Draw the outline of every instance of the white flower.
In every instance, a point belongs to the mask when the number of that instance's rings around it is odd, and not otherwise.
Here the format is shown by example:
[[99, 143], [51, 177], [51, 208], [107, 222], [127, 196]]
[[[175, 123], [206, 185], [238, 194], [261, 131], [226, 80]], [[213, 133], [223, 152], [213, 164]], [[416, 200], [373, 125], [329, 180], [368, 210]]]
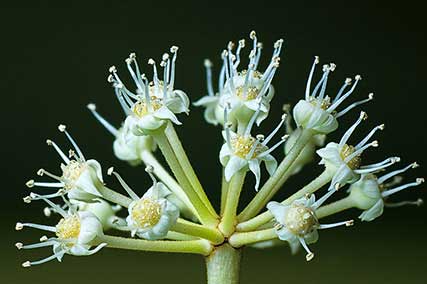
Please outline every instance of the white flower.
[[155, 151], [156, 147], [154, 140], [151, 136], [147, 135], [134, 135], [130, 129], [128, 128], [126, 124], [122, 125], [118, 130], [113, 126], [99, 114], [96, 110], [95, 104], [88, 104], [87, 106], [94, 116], [115, 138], [113, 145], [113, 150], [116, 157], [121, 160], [129, 162], [132, 165], [138, 165], [142, 162], [141, 157], [141, 153], [144, 151]]
[[361, 166], [361, 156], [364, 151], [370, 147], [378, 147], [378, 141], [369, 142], [369, 139], [374, 135], [376, 131], [384, 129], [384, 125], [379, 125], [372, 129], [364, 139], [354, 146], [346, 144], [350, 137], [358, 125], [367, 118], [367, 114], [362, 111], [358, 119], [346, 132], [341, 139], [339, 143], [331, 142], [327, 144], [324, 148], [317, 150], [317, 153], [322, 159], [320, 163], [325, 165], [326, 169], [330, 170], [334, 175], [333, 183], [338, 183], [343, 184], [356, 182], [359, 178], [361, 174], [368, 174], [385, 168], [401, 160], [399, 157], [391, 157], [381, 162], [365, 166]]
[[101, 166], [97, 161], [92, 159], [86, 160], [82, 152], [76, 143], [67, 131], [65, 125], [59, 125], [59, 130], [64, 133], [75, 149], [69, 151], [69, 158], [52, 140], [47, 140], [47, 144], [55, 149], [62, 159], [64, 163], [61, 163], [62, 176], [55, 175], [41, 168], [37, 173], [40, 176], [46, 175], [58, 181], [56, 182], [36, 182], [32, 179], [25, 184], [29, 187], [38, 186], [52, 188], [61, 188], [58, 192], [48, 195], [44, 195], [44, 197], [49, 198], [57, 197], [66, 193], [70, 199], [89, 201], [97, 197], [102, 197], [97, 188], [98, 187], [103, 185], [103, 180]]
[[368, 98], [354, 103], [343, 110], [338, 112], [335, 111], [341, 103], [352, 94], [358, 83], [361, 79], [361, 75], [356, 75], [354, 85], [345, 94], [344, 91], [351, 83], [351, 79], [347, 78], [338, 93], [333, 100], [330, 96], [325, 95], [327, 82], [329, 73], [335, 70], [336, 65], [332, 63], [329, 65], [323, 65], [323, 75], [311, 94], [310, 95], [312, 78], [315, 70], [315, 66], [319, 63], [319, 58], [316, 56], [309, 75], [308, 81], [306, 86], [305, 99], [298, 102], [293, 111], [293, 115], [296, 123], [299, 127], [312, 130], [319, 133], [327, 134], [337, 129], [338, 125], [337, 119], [355, 107], [373, 99], [373, 93], [369, 94]]
[[215, 125], [222, 124], [224, 123], [223, 118], [223, 113], [224, 109], [220, 106], [219, 101], [220, 103], [220, 97], [223, 91], [223, 87], [225, 74], [224, 72], [225, 70], [223, 65], [220, 77], [219, 87], [219, 91], [215, 94], [214, 91], [212, 81], [212, 63], [210, 60], [206, 59], [204, 63], [206, 70], [208, 95], [201, 98], [197, 101], [192, 104], [195, 106], [201, 106], [205, 107], [204, 116], [205, 120], [209, 123]]
[[[295, 246], [299, 243], [303, 246], [307, 253], [306, 260], [309, 261], [315, 256], [306, 245], [318, 241], [318, 229], [325, 229], [343, 225], [348, 226], [354, 225], [352, 220], [330, 224], [320, 224], [316, 215], [316, 211], [335, 191], [335, 190], [331, 190], [316, 202], [314, 195], [296, 200], [289, 205], [284, 205], [277, 202], [269, 202], [267, 205], [268, 210], [272, 213], [277, 223], [275, 227], [279, 239], [289, 242], [295, 251]], [[334, 186], [336, 190], [338, 186]]]
[[[349, 189], [350, 193], [350, 197], [359, 209], [364, 210], [359, 217], [362, 221], [371, 221], [382, 215], [385, 206], [388, 207], [396, 207], [406, 205], [416, 205], [418, 206], [422, 204], [422, 199], [418, 199], [417, 201], [405, 201], [394, 203], [388, 202], [389, 196], [408, 188], [419, 185], [424, 182], [424, 178], [417, 178], [415, 182], [409, 183], [395, 187], [393, 187], [401, 182], [401, 177], [396, 176], [410, 169], [418, 167], [418, 163], [413, 163], [404, 168], [388, 173], [378, 178], [372, 174], [364, 175], [355, 183], [351, 185]], [[394, 177], [395, 179], [390, 182], [385, 182]]]
[[186, 94], [180, 90], [174, 90], [175, 70], [175, 64], [178, 47], [174, 46], [169, 50], [174, 54], [171, 60], [166, 52], [163, 56], [160, 65], [164, 70], [163, 80], [159, 80], [156, 64], [153, 59], [148, 59], [148, 64], [153, 65], [153, 81], [149, 83], [144, 73], [140, 73], [138, 65], [136, 61], [136, 56], [133, 52], [126, 60], [127, 67], [137, 87], [136, 94], [128, 90], [117, 75], [117, 71], [114, 66], [110, 67], [111, 74], [108, 79], [113, 85], [117, 97], [121, 105], [127, 116], [125, 122], [135, 135], [143, 135], [158, 129], [164, 125], [165, 121], [169, 120], [176, 124], [181, 124], [178, 120], [175, 114], [184, 112], [188, 114], [189, 100]]
[[[267, 170], [270, 175], [274, 173], [277, 167], [277, 162], [273, 156], [269, 154], [286, 141], [287, 135], [283, 136], [280, 141], [270, 148], [266, 147], [268, 143], [280, 129], [286, 119], [286, 115], [284, 114], [279, 124], [265, 139], [263, 135], [258, 135], [255, 137], [251, 136], [251, 130], [260, 112], [260, 108], [258, 108], [242, 133], [235, 133], [230, 129], [231, 125], [230, 123], [226, 123], [224, 128], [223, 135], [226, 142], [222, 147], [219, 154], [220, 162], [225, 168], [224, 172], [226, 181], [230, 181], [234, 174], [241, 170], [250, 170], [255, 176], [256, 180], [255, 189], [258, 190], [261, 172], [260, 167], [261, 162], [264, 162]], [[224, 113], [225, 121], [228, 121], [228, 107], [226, 107]]]
[[98, 219], [93, 213], [86, 211], [75, 211], [73, 206], [70, 206], [70, 210], [67, 212], [59, 206], [53, 203], [49, 200], [43, 197], [32, 194], [35, 199], [43, 199], [58, 213], [63, 217], [56, 226], [49, 226], [30, 223], [16, 223], [16, 230], [20, 230], [26, 227], [30, 227], [46, 231], [55, 233], [57, 237], [48, 238], [45, 236], [40, 239], [40, 243], [25, 245], [19, 243], [15, 244], [18, 249], [29, 249], [53, 246], [53, 255], [40, 260], [31, 262], [27, 261], [22, 264], [23, 267], [30, 267], [30, 266], [44, 263], [54, 259], [61, 261], [65, 254], [80, 256], [92, 255], [108, 244], [103, 243], [91, 250], [92, 242], [99, 236], [103, 236], [103, 230], [102, 225]]
[[257, 41], [256, 33], [252, 31], [249, 37], [254, 41], [249, 56], [249, 63], [246, 70], [238, 71], [240, 60], [240, 53], [245, 44], [245, 40], [240, 40], [235, 54], [233, 54], [234, 43], [229, 42], [227, 50], [224, 50], [222, 54], [223, 65], [220, 73], [219, 84], [219, 92], [214, 96], [211, 80], [210, 65], [208, 61], [208, 95], [200, 99], [195, 105], [201, 105], [206, 107], [205, 117], [208, 122], [214, 124], [223, 123], [222, 118], [222, 113], [227, 103], [231, 106], [229, 119], [234, 125], [234, 122], [246, 124], [250, 119], [254, 111], [258, 109], [259, 102], [261, 101], [261, 105], [260, 114], [257, 119], [258, 126], [267, 116], [270, 108], [270, 102], [274, 94], [274, 90], [271, 82], [279, 65], [280, 58], [279, 57], [283, 42], [282, 38], [275, 42], [273, 54], [270, 63], [264, 72], [258, 71], [258, 66], [261, 54], [262, 44]]
[[141, 238], [149, 240], [155, 240], [164, 238], [172, 227], [176, 222], [179, 216], [179, 208], [167, 199], [167, 198], [171, 193], [167, 187], [162, 183], [157, 181], [152, 174], [152, 169], [149, 165], [146, 169], [153, 181], [153, 184], [141, 198], [132, 190], [120, 176], [118, 173], [114, 172], [113, 167], [108, 170], [108, 174], [114, 174], [132, 199], [133, 200], [130, 204], [128, 210], [129, 215], [126, 217], [127, 226], [119, 227], [115, 228], [126, 231], [130, 231], [132, 236], [136, 235]]

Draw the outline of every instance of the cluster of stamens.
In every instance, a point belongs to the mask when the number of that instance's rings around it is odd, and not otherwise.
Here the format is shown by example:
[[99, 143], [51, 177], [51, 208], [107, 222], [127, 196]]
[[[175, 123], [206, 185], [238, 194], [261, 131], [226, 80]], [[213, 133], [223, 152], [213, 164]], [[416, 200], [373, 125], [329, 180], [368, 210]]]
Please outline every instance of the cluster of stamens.
[[57, 237], [64, 240], [69, 239], [74, 239], [79, 237], [81, 225], [80, 223], [80, 219], [77, 214], [74, 214], [66, 218], [61, 219], [57, 225], [56, 226], [56, 233]]
[[133, 220], [137, 223], [139, 227], [144, 228], [151, 227], [158, 223], [160, 219], [161, 215], [161, 205], [155, 200], [151, 198], [143, 198], [136, 202], [136, 203], [132, 209], [131, 215]]

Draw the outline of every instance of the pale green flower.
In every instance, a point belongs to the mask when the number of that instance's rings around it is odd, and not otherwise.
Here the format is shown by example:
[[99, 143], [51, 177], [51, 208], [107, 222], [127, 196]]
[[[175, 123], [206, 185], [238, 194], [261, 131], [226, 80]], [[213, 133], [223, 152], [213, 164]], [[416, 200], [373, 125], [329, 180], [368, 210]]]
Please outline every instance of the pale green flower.
[[44, 236], [40, 239], [40, 243], [25, 245], [21, 243], [16, 243], [17, 249], [29, 249], [53, 246], [53, 255], [37, 261], [27, 261], [22, 264], [23, 268], [44, 263], [56, 259], [60, 262], [65, 254], [80, 256], [92, 255], [107, 245], [106, 243], [100, 244], [93, 249], [91, 243], [96, 237], [104, 235], [102, 225], [98, 218], [93, 213], [86, 211], [75, 211], [74, 206], [69, 206], [68, 212], [44, 197], [32, 194], [33, 199], [42, 199], [48, 203], [62, 218], [56, 226], [49, 226], [30, 223], [16, 223], [16, 230], [20, 230], [25, 227], [29, 227], [55, 233], [56, 237], [49, 238]]
[[[350, 197], [355, 203], [357, 208], [364, 210], [359, 217], [362, 221], [371, 221], [381, 216], [385, 207], [396, 207], [406, 205], [416, 205], [418, 206], [422, 204], [421, 198], [416, 201], [407, 201], [392, 203], [388, 201], [389, 196], [408, 188], [417, 186], [424, 182], [424, 178], [417, 178], [416, 181], [395, 187], [395, 185], [400, 183], [401, 179], [396, 175], [403, 173], [409, 169], [418, 167], [418, 163], [413, 163], [404, 168], [391, 172], [380, 177], [376, 177], [374, 174], [362, 175], [358, 182], [351, 185], [349, 189], [350, 193]], [[390, 182], [387, 181], [395, 176], [395, 179]]]

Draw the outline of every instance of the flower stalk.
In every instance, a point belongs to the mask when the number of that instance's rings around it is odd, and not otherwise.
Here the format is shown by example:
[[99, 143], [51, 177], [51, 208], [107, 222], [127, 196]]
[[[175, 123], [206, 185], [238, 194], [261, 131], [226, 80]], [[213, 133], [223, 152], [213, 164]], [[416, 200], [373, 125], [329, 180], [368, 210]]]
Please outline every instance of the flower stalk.
[[238, 284], [239, 282], [240, 265], [241, 257], [241, 250], [236, 249], [228, 244], [223, 245], [218, 247], [215, 247], [211, 254], [205, 258], [206, 262], [207, 274], [207, 284]]

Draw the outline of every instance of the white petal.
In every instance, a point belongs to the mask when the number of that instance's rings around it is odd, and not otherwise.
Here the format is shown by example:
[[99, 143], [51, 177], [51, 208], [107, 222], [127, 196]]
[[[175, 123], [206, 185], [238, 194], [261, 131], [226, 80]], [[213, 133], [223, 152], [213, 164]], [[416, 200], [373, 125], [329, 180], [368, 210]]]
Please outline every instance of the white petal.
[[247, 166], [247, 161], [244, 159], [232, 155], [227, 164], [225, 168], [225, 177], [226, 181], [230, 181], [232, 176], [237, 172], [246, 166]]
[[380, 199], [369, 209], [363, 212], [362, 213], [359, 217], [362, 221], [371, 221], [382, 215], [384, 208], [384, 203], [382, 199]]
[[284, 222], [286, 214], [289, 208], [289, 206], [284, 205], [278, 202], [272, 201], [267, 204], [267, 208], [272, 214], [277, 222], [283, 225], [284, 225]]
[[249, 168], [251, 171], [255, 176], [256, 181], [255, 186], [255, 190], [258, 191], [261, 175], [260, 168], [260, 164], [258, 160], [254, 159], [253, 159], [249, 161]]

